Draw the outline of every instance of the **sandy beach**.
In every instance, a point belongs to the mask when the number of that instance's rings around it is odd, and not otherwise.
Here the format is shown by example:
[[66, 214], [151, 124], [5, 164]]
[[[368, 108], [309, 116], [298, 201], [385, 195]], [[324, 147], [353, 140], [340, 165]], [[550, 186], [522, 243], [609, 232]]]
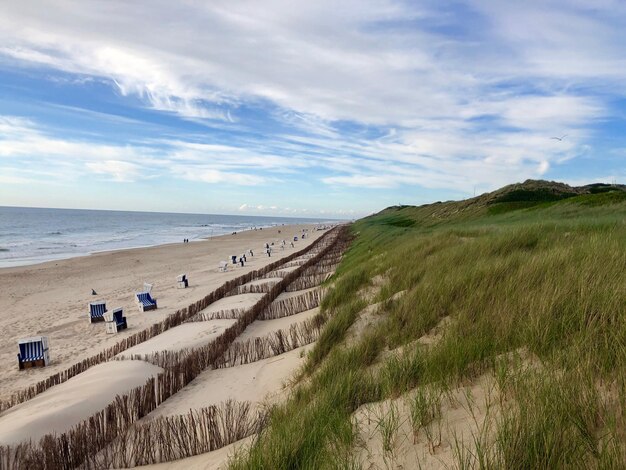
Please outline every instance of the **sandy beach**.
[[[0, 269], [1, 292], [0, 299], [0, 398], [4, 398], [112, 345], [121, 339], [165, 318], [169, 314], [203, 297], [226, 281], [245, 273], [262, 267], [309, 245], [325, 232], [314, 231], [312, 225], [293, 225], [239, 233], [186, 244], [175, 244], [94, 254], [89, 256], [49, 262], [30, 266]], [[20, 371], [17, 366], [17, 342], [20, 338], [45, 334], [49, 339], [51, 363], [49, 367]], [[122, 306], [129, 325], [128, 329], [117, 334], [106, 334], [103, 323], [90, 323], [88, 319], [88, 302], [106, 299], [108, 310]], [[135, 304], [134, 293], [141, 290], [144, 282], [153, 283], [153, 296], [158, 300], [158, 310], [142, 313]], [[269, 258], [264, 252], [264, 245], [300, 234], [304, 228], [309, 229], [309, 236], [282, 250], [275, 250]], [[252, 248], [255, 257], [248, 256], [246, 267], [229, 264], [228, 272], [218, 272], [219, 261], [230, 259], [231, 254], [241, 254]], [[186, 273], [189, 278], [189, 288], [176, 289], [176, 275]], [[97, 296], [91, 296], [91, 288], [97, 292]], [[198, 339], [204, 335], [199, 331]]]

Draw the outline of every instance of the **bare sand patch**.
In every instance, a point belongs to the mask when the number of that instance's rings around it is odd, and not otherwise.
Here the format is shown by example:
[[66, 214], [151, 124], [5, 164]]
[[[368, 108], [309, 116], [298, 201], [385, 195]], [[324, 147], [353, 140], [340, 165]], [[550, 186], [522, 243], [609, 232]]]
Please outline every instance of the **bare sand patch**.
[[311, 345], [288, 351], [283, 354], [248, 364], [220, 369], [205, 370], [188, 385], [176, 394], [168, 399], [149, 415], [147, 419], [159, 416], [185, 414], [191, 409], [197, 409], [219, 404], [228, 400], [247, 401], [254, 403], [260, 403], [266, 400], [272, 401], [278, 398], [284, 385], [305, 360], [305, 353]]
[[297, 291], [286, 292], [283, 292], [277, 296], [274, 302], [278, 302], [289, 298], [297, 297], [316, 290], [320, 288], [318, 287], [314, 287], [306, 289]]
[[61, 433], [104, 408], [115, 399], [116, 395], [125, 393], [136, 387], [143, 385], [149, 378], [158, 374], [163, 369], [143, 361], [112, 361], [95, 366], [64, 383], [51, 388], [30, 400], [14, 407], [0, 415], [0, 444], [14, 444], [28, 439], [37, 440], [49, 432]]
[[235, 319], [218, 319], [204, 322], [199, 322], [185, 323], [162, 333], [119, 354], [115, 357], [130, 358], [135, 355], [144, 355], [164, 351], [178, 351], [188, 348], [196, 348], [207, 344], [218, 337], [229, 327], [233, 325], [236, 321]]
[[226, 470], [228, 467], [228, 460], [237, 452], [242, 452], [246, 450], [254, 440], [255, 436], [253, 435], [216, 450], [191, 457], [174, 461], [137, 467], [136, 468], [154, 470]]
[[235, 343], [242, 342], [255, 338], [262, 337], [279, 330], [289, 330], [290, 326], [302, 323], [312, 318], [320, 312], [320, 308], [318, 307], [313, 309], [308, 310], [292, 315], [276, 319], [268, 320], [257, 320], [251, 323], [235, 341]]
[[244, 288], [247, 286], [258, 286], [266, 284], [275, 284], [281, 281], [282, 281], [282, 277], [268, 277], [266, 278], [265, 278], [254, 280], [242, 285], [241, 287]]
[[197, 319], [211, 320], [212, 318], [225, 315], [232, 318], [236, 318], [243, 313], [252, 307], [266, 294], [262, 293], [244, 293], [225, 297], [216, 301], [200, 312], [196, 316]]

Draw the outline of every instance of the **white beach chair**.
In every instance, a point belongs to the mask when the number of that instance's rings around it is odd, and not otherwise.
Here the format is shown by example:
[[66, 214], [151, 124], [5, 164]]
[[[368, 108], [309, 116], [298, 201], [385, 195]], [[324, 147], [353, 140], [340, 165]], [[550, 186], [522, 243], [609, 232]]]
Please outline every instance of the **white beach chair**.
[[177, 276], [177, 288], [187, 288], [188, 286], [188, 279], [186, 274], [181, 274]]

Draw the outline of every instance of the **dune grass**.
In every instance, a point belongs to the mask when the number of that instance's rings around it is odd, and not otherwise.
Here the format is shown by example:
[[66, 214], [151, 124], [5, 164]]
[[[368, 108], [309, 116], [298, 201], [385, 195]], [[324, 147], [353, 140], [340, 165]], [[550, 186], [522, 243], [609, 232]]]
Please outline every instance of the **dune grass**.
[[[321, 308], [332, 315], [308, 359], [302, 379], [289, 401], [272, 412], [270, 424], [247, 453], [236, 455], [231, 464], [232, 469], [293, 468], [359, 468], [353, 450], [357, 434], [350, 416], [360, 405], [400, 395], [420, 385], [438, 385], [441, 390], [489, 370], [500, 377], [500, 386], [509, 398], [491, 435], [477, 436], [467, 449], [458, 448], [458, 468], [619, 468], [625, 458], [626, 410], [626, 197], [619, 193], [604, 192], [551, 201], [533, 201], [533, 206], [496, 211], [474, 207], [465, 215], [433, 216], [445, 204], [396, 208], [353, 224], [355, 239], [333, 279], [334, 285]], [[375, 300], [381, 302], [383, 319], [366, 331], [357, 343], [345, 344], [346, 333], [367, 303], [360, 294], [379, 273], [386, 279]], [[540, 362], [541, 367], [531, 372], [506, 374], [498, 358], [522, 349]], [[415, 425], [429, 420], [436, 397], [415, 395]], [[445, 318], [451, 319], [439, 342], [426, 349], [415, 341]], [[403, 354], [380, 354], [402, 346]]]

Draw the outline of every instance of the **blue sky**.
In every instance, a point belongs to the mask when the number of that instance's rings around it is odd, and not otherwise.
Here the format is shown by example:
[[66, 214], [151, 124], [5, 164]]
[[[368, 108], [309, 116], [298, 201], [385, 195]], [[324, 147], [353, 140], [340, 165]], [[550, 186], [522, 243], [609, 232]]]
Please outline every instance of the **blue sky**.
[[[353, 0], [304, 2], [289, 0], [216, 0], [209, 2], [58, 0], [52, 9], [49, 3], [35, 0], [0, 4], [0, 205], [353, 218], [396, 204], [417, 204], [465, 197], [529, 178], [553, 179], [578, 184], [596, 181], [625, 182], [626, 170], [626, 3], [618, 0], [436, 1]], [[561, 142], [550, 137], [567, 135]]]

